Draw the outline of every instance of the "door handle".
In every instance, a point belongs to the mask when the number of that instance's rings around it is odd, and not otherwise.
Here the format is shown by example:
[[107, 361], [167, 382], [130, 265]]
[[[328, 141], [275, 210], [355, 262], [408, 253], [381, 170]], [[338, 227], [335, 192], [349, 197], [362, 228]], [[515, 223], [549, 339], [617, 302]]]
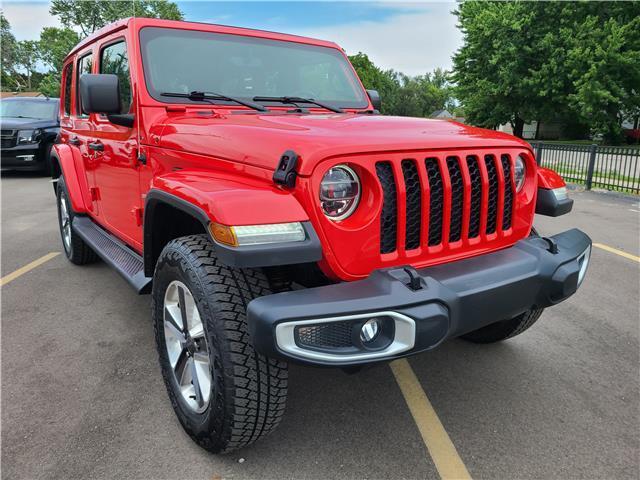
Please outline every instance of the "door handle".
[[98, 151], [104, 151], [104, 146], [101, 142], [97, 141], [95, 142], [89, 143], [88, 145], [91, 150]]
[[72, 145], [79, 146], [81, 143], [80, 139], [77, 137], [71, 137], [68, 142], [68, 143]]

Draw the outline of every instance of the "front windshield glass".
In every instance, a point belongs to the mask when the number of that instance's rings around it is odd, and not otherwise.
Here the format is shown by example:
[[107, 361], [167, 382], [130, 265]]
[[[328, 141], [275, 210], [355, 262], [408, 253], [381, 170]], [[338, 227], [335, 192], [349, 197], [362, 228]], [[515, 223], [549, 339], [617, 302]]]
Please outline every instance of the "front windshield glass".
[[0, 104], [0, 115], [3, 117], [25, 118], [42, 119], [55, 119], [57, 110], [56, 109], [56, 101], [42, 101], [20, 100], [15, 100], [3, 100]]
[[206, 32], [148, 27], [141, 30], [141, 46], [145, 77], [149, 92], [155, 99], [165, 102], [189, 102], [188, 100], [163, 97], [160, 93], [214, 92], [221, 95], [249, 100], [255, 97], [300, 97], [309, 98], [339, 107], [364, 108], [368, 104], [363, 90], [344, 56], [338, 49], [289, 42]]

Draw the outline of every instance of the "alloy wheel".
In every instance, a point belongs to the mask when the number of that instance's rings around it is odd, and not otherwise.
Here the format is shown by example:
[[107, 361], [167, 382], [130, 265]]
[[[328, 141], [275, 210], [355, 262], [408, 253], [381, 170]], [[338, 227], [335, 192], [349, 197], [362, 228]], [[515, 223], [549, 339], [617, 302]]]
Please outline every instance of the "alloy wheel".
[[165, 293], [164, 302], [164, 330], [166, 347], [170, 366], [182, 397], [188, 406], [197, 413], [201, 413], [206, 410], [210, 399], [212, 381], [208, 346], [205, 335], [203, 324], [193, 296], [184, 283], [176, 280], [170, 283]]

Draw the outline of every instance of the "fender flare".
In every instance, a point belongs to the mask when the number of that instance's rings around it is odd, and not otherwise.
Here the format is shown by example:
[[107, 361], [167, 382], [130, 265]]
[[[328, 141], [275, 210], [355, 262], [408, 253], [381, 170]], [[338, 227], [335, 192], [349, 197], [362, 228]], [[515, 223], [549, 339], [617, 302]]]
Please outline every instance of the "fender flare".
[[538, 180], [538, 186], [536, 202], [536, 213], [542, 215], [555, 217], [569, 213], [572, 209], [573, 203], [573, 199], [568, 198], [566, 194], [566, 184], [563, 178], [559, 174], [552, 170], [543, 167], [539, 167], [537, 172]]
[[59, 144], [55, 144], [52, 149], [51, 155], [57, 161], [61, 171], [74, 212], [82, 214], [87, 213], [87, 209], [83, 198], [79, 180], [79, 176], [74, 159], [74, 153], [68, 145]]
[[[153, 228], [157, 206], [163, 204], [168, 205], [189, 215], [201, 223], [204, 230], [214, 244], [218, 258], [225, 264], [232, 267], [249, 268], [316, 262], [322, 259], [322, 245], [305, 211], [293, 196], [269, 186], [240, 183], [200, 172], [194, 173], [195, 182], [189, 182], [190, 175], [181, 170], [179, 176], [168, 175], [154, 180], [152, 187], [148, 192], [145, 199], [143, 227], [143, 256], [146, 276], [152, 276], [155, 268], [156, 254], [153, 250]], [[213, 221], [229, 226], [252, 225], [276, 223], [301, 222], [307, 236], [305, 241], [232, 247], [218, 243], [213, 239], [209, 227]], [[195, 189], [196, 184], [205, 179], [217, 184], [217, 188], [211, 189], [212, 184], [206, 181], [207, 191]], [[266, 201], [270, 202], [270, 208], [255, 208]]]

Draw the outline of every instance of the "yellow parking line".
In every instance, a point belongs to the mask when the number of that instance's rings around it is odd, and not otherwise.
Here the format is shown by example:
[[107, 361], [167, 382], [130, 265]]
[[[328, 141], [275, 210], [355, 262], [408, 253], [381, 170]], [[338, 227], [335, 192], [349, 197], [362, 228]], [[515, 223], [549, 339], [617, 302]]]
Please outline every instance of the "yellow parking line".
[[34, 269], [55, 257], [60, 254], [58, 252], [51, 252], [28, 264], [1, 278], [0, 281], [0, 286], [3, 286], [24, 274]]
[[640, 257], [606, 245], [598, 243], [593, 243], [593, 246], [601, 249], [618, 255], [623, 257], [640, 263]]
[[421, 386], [414, 372], [406, 359], [401, 359], [391, 363], [390, 366], [420, 433], [439, 474], [442, 479], [467, 479], [471, 478], [464, 464]]

